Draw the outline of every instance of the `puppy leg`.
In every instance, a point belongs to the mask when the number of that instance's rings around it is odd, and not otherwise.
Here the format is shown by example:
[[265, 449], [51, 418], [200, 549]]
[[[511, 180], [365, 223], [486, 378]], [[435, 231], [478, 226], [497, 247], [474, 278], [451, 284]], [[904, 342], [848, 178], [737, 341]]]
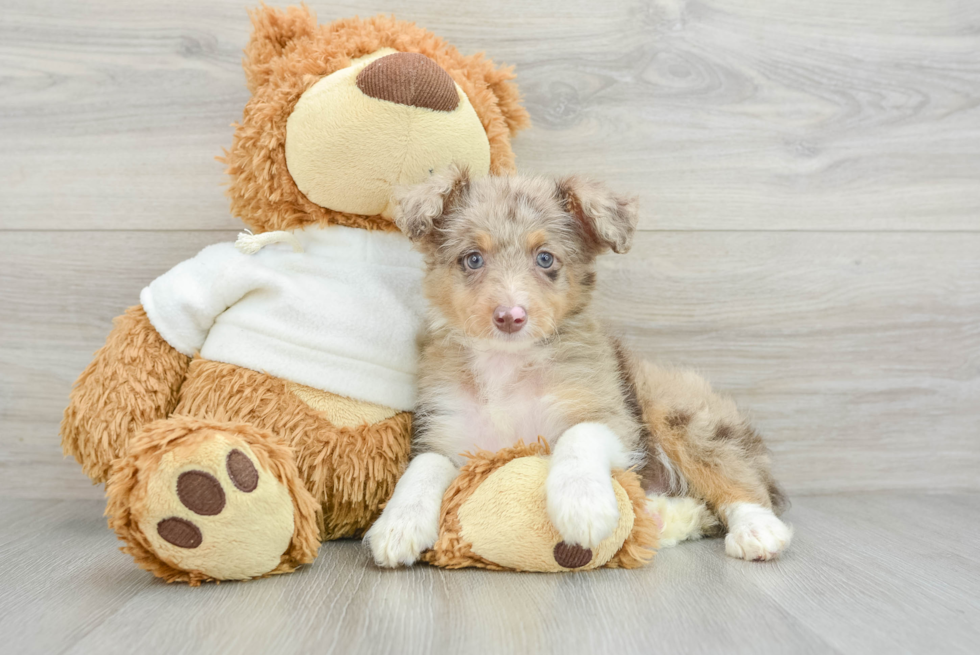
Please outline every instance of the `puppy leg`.
[[564, 432], [554, 446], [548, 477], [546, 482], [547, 510], [552, 523], [567, 543], [593, 548], [610, 535], [618, 524], [620, 516], [610, 474], [613, 468], [626, 469], [632, 464], [630, 454], [624, 447], [620, 439], [607, 426], [597, 423], [580, 423]]
[[730, 399], [714, 393], [706, 381], [692, 372], [665, 369], [644, 363], [637, 372], [637, 393], [654, 442], [650, 446], [653, 451], [659, 446], [680, 473], [684, 488], [671, 491], [702, 499], [728, 529], [725, 552], [734, 557], [756, 560], [766, 560], [775, 557], [789, 545], [793, 531], [775, 516], [787, 502], [771, 476], [769, 454], [761, 439]]
[[682, 541], [699, 539], [716, 528], [719, 522], [717, 518], [707, 507], [704, 501], [696, 498], [659, 495], [648, 495], [646, 505], [651, 514], [660, 518], [661, 530], [659, 541], [659, 548], [671, 547]]
[[398, 483], [382, 514], [365, 535], [364, 541], [370, 548], [376, 563], [385, 567], [410, 566], [416, 561], [421, 553], [434, 545], [438, 537], [440, 513], [443, 496], [458, 472], [454, 464], [445, 456], [434, 453], [425, 453], [414, 458]]
[[777, 557], [790, 544], [792, 529], [775, 516], [765, 478], [732, 453], [694, 446], [682, 437], [669, 447], [665, 447], [688, 482], [690, 495], [703, 499], [727, 527], [726, 553], [733, 557], [750, 560], [767, 560]]

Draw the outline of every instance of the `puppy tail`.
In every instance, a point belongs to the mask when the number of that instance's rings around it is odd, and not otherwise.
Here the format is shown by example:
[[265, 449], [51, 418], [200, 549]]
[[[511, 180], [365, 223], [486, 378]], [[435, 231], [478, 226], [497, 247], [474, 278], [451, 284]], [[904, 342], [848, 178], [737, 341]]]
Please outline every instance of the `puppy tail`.
[[719, 520], [706, 506], [703, 502], [691, 497], [674, 497], [662, 495], [648, 495], [647, 500], [647, 507], [650, 512], [660, 517], [663, 526], [660, 535], [659, 544], [661, 548], [673, 546], [682, 541], [689, 540], [697, 540], [705, 536], [716, 534], [722, 528]]

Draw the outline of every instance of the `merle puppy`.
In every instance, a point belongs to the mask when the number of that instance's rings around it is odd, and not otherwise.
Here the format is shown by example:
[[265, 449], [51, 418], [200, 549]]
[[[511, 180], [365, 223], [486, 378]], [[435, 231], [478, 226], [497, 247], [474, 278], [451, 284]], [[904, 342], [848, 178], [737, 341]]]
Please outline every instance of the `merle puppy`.
[[627, 252], [637, 223], [636, 201], [619, 197], [601, 185], [577, 178], [495, 177], [471, 180], [465, 169], [454, 168], [400, 194], [396, 223], [426, 257], [424, 288], [431, 307], [421, 357], [413, 459], [383, 513], [365, 537], [378, 564], [386, 566], [410, 565], [437, 540], [441, 500], [463, 460], [461, 453], [478, 449], [494, 450], [543, 437], [553, 446], [546, 492], [549, 517], [566, 542], [591, 549], [611, 534], [620, 519], [609, 470], [637, 466], [642, 470], [650, 510], [661, 516], [661, 546], [727, 529], [726, 552], [733, 557], [760, 560], [776, 557], [790, 542], [792, 531], [776, 515], [785, 502], [770, 473], [768, 451], [730, 399], [718, 395], [696, 374], [636, 362], [603, 330], [590, 305], [596, 280], [596, 257], [606, 251]]

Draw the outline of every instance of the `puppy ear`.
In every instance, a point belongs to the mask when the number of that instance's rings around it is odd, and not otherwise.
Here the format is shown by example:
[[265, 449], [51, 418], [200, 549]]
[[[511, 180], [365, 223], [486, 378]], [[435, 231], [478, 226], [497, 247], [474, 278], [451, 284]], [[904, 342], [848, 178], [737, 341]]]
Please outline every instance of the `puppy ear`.
[[450, 213], [464, 201], [469, 192], [470, 184], [470, 176], [468, 168], [454, 163], [446, 171], [434, 175], [418, 185], [396, 190], [395, 197], [397, 204], [394, 219], [396, 225], [412, 241], [418, 243], [430, 243], [434, 241], [443, 217]]
[[568, 177], [557, 180], [555, 195], [564, 210], [574, 218], [586, 244], [592, 248], [595, 254], [600, 254], [609, 249], [621, 254], [626, 252], [630, 249], [638, 220], [637, 199], [620, 196], [611, 192], [603, 185], [576, 177]]

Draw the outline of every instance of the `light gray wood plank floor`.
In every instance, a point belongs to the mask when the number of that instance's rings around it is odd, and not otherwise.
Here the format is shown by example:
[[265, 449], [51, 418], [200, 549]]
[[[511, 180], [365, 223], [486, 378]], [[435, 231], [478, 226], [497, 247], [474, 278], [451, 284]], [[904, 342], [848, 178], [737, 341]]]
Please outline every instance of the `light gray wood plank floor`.
[[725, 557], [720, 539], [663, 549], [648, 568], [630, 571], [604, 570], [579, 574], [514, 574], [473, 570], [446, 571], [423, 566], [393, 571], [374, 568], [358, 541], [324, 543], [317, 562], [294, 574], [256, 581], [202, 586], [167, 585], [134, 567], [105, 526], [99, 501], [5, 500], [0, 505], [0, 651], [12, 653], [236, 653], [563, 653], [975, 653], [980, 631], [980, 494], [871, 493], [799, 497], [787, 517], [796, 527], [795, 541], [782, 560], [768, 563], [742, 562]]

